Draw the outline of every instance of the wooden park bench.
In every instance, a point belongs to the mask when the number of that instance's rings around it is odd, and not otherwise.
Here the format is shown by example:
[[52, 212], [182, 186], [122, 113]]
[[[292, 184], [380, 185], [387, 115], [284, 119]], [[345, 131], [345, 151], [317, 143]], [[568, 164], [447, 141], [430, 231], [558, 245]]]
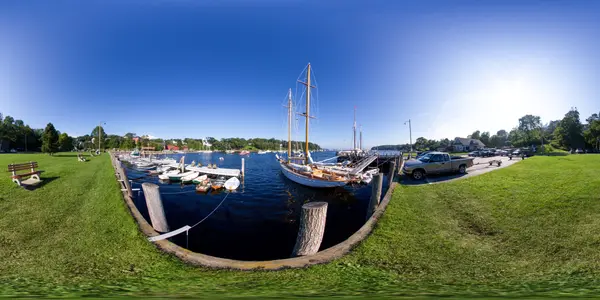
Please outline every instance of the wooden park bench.
[[[12, 173], [12, 181], [17, 183], [19, 186], [26, 185], [34, 185], [42, 181], [38, 175], [42, 172], [35, 169], [39, 167], [38, 166], [37, 162], [27, 162], [29, 163], [13, 164], [8, 165], [8, 171]], [[29, 171], [26, 173], [16, 174], [20, 171]], [[24, 181], [23, 179], [24, 177], [30, 177]]]

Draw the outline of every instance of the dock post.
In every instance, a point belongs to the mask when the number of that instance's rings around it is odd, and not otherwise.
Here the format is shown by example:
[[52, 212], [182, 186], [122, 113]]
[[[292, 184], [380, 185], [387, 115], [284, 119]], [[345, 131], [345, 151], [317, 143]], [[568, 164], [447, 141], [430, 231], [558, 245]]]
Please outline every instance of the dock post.
[[390, 166], [388, 178], [388, 186], [392, 186], [391, 185], [394, 180], [396, 164], [395, 161], [392, 161]]
[[241, 158], [241, 176], [244, 177], [245, 173], [245, 159], [243, 158]]
[[372, 186], [372, 191], [371, 195], [368, 209], [366, 217], [367, 221], [369, 219], [378, 206], [380, 202], [382, 190], [383, 177], [383, 173], [380, 173], [373, 175]]
[[142, 189], [143, 189], [149, 214], [153, 228], [157, 231], [163, 233], [169, 231], [169, 227], [166, 218], [158, 185], [146, 182], [142, 184]]
[[295, 246], [292, 253], [292, 257], [302, 256], [315, 254], [318, 251], [321, 244], [325, 228], [328, 203], [326, 202], [310, 202], [302, 206], [302, 211], [299, 230]]

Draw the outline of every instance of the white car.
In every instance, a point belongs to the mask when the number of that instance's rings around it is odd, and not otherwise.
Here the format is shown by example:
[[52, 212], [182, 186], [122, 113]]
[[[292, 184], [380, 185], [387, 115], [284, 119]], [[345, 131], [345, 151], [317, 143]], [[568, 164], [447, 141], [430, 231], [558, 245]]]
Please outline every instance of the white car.
[[11, 153], [15, 153], [18, 152], [14, 149], [11, 149], [10, 151]]

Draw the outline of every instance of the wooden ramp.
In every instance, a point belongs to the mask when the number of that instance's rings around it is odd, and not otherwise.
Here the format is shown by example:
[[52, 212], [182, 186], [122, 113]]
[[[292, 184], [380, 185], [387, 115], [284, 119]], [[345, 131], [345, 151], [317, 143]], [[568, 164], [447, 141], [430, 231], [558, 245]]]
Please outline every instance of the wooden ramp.
[[356, 167], [351, 171], [350, 172], [351, 175], [355, 175], [361, 172], [367, 167], [374, 161], [379, 157], [376, 155], [371, 155], [364, 158], [360, 161], [358, 162]]

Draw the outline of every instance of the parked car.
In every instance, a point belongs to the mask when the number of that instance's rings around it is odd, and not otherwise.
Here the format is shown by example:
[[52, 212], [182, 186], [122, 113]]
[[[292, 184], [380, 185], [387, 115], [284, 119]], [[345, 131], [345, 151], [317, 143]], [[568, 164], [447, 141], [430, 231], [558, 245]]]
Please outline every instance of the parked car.
[[585, 153], [581, 150], [583, 149], [578, 149], [574, 152], [577, 154], [580, 154]]
[[416, 180], [421, 180], [428, 174], [455, 173], [457, 172], [462, 174], [466, 173], [467, 168], [472, 167], [474, 158], [468, 158], [457, 156], [451, 156], [447, 153], [443, 152], [430, 152], [415, 160], [406, 161], [402, 170], [404, 174], [411, 177]]
[[468, 155], [470, 157], [474, 157], [478, 156], [479, 152], [478, 154], [478, 151], [472, 151], [474, 152], [469, 152]]
[[11, 149], [10, 151], [11, 153], [15, 153], [18, 152], [14, 149]]

